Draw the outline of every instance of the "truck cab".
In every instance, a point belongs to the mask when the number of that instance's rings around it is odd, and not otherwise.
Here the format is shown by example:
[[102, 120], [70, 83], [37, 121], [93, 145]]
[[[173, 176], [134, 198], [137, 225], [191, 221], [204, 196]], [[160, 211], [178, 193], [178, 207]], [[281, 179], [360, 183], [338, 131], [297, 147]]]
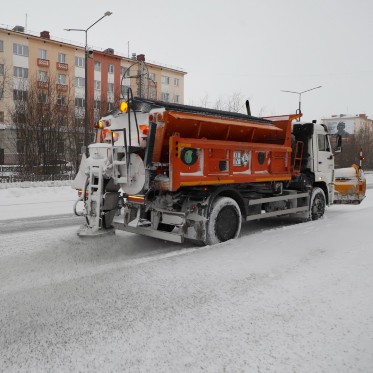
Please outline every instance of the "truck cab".
[[314, 186], [320, 187], [323, 191], [325, 195], [327, 204], [329, 205], [333, 202], [334, 188], [334, 157], [329, 134], [325, 125], [315, 123], [315, 121], [310, 123], [300, 123], [298, 122], [294, 124], [292, 132], [296, 142], [302, 144], [299, 154], [294, 156], [300, 158], [300, 171], [303, 175], [307, 175]]

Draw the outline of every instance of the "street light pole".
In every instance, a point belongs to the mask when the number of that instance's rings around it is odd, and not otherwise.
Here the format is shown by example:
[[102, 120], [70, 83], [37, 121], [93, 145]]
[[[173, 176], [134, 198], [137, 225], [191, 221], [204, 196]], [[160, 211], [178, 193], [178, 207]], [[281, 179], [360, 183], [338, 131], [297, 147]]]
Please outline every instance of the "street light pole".
[[[283, 92], [298, 94], [299, 96], [299, 106], [297, 110], [297, 114], [302, 114], [301, 109], [301, 96], [302, 94], [322, 87], [323, 86], [318, 86], [313, 88], [300, 92], [284, 90], [280, 90]], [[300, 118], [296, 119], [299, 121], [300, 121]]]
[[85, 102], [84, 125], [84, 141], [83, 145], [84, 151], [82, 149], [82, 153], [84, 152], [88, 157], [88, 150], [88, 96], [88, 37], [87, 39], [88, 34], [88, 30], [90, 29], [100, 21], [107, 16], [109, 16], [113, 13], [109, 11], [106, 11], [104, 15], [88, 27], [89, 28], [83, 29], [76, 29], [72, 28], [66, 29], [63, 30], [70, 31], [78, 31], [85, 32]]

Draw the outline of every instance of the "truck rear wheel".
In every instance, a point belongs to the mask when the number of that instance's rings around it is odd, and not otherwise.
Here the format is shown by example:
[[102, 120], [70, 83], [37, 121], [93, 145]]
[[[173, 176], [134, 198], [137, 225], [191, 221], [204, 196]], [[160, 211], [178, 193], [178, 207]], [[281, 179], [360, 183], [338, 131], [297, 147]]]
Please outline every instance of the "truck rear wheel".
[[206, 244], [211, 245], [233, 239], [238, 237], [241, 229], [241, 224], [242, 218], [240, 209], [236, 201], [228, 197], [218, 197], [213, 203], [209, 219], [207, 225]]
[[317, 220], [323, 216], [325, 211], [326, 201], [325, 195], [322, 189], [318, 187], [317, 187], [313, 189], [311, 199], [310, 212], [310, 216], [311, 220]]

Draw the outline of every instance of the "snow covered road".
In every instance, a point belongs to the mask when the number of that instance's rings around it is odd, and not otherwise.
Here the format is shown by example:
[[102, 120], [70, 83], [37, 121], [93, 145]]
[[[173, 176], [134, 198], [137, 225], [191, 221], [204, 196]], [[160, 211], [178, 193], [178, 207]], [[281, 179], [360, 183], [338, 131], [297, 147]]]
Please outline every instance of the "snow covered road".
[[211, 247], [198, 248], [189, 244], [178, 245], [122, 232], [116, 235], [83, 241], [76, 236], [77, 227], [68, 227], [1, 233], [0, 241], [0, 372], [136, 371], [143, 372], [174, 372], [197, 371], [220, 372], [369, 372], [373, 364], [373, 257], [370, 231], [373, 214], [373, 195], [371, 189], [366, 200], [359, 206], [332, 206], [323, 220], [299, 224], [276, 220], [245, 224], [240, 239]]

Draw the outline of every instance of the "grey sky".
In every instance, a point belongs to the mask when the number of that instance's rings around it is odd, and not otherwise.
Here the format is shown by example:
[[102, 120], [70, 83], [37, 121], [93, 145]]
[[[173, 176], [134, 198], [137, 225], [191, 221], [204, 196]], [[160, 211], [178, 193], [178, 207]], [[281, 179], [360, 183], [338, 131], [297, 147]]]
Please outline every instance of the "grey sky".
[[349, 113], [353, 114], [364, 113], [373, 117], [373, 55], [372, 30], [373, 0], [195, 0], [181, 1], [173, 0], [113, 1], [65, 0], [61, 3], [48, 0], [11, 0], [3, 7], [0, 16], [0, 26], [25, 25], [27, 13], [27, 29], [36, 32], [48, 29], [52, 36], [78, 43], [84, 43], [84, 33], [63, 31], [64, 28], [87, 28], [108, 10], [114, 13], [94, 26], [88, 33], [88, 43], [96, 48], [114, 48], [116, 52], [128, 53], [128, 41], [130, 53], [145, 53], [147, 60], [182, 68], [188, 73], [185, 78], [185, 103], [199, 105], [206, 94], [211, 107], [219, 97], [224, 98], [238, 92], [250, 100], [253, 114], [276, 115], [294, 113], [298, 106], [298, 95], [280, 92], [281, 90], [302, 91], [321, 85], [322, 88], [302, 94], [302, 107], [305, 120], [317, 119], [334, 114]]

